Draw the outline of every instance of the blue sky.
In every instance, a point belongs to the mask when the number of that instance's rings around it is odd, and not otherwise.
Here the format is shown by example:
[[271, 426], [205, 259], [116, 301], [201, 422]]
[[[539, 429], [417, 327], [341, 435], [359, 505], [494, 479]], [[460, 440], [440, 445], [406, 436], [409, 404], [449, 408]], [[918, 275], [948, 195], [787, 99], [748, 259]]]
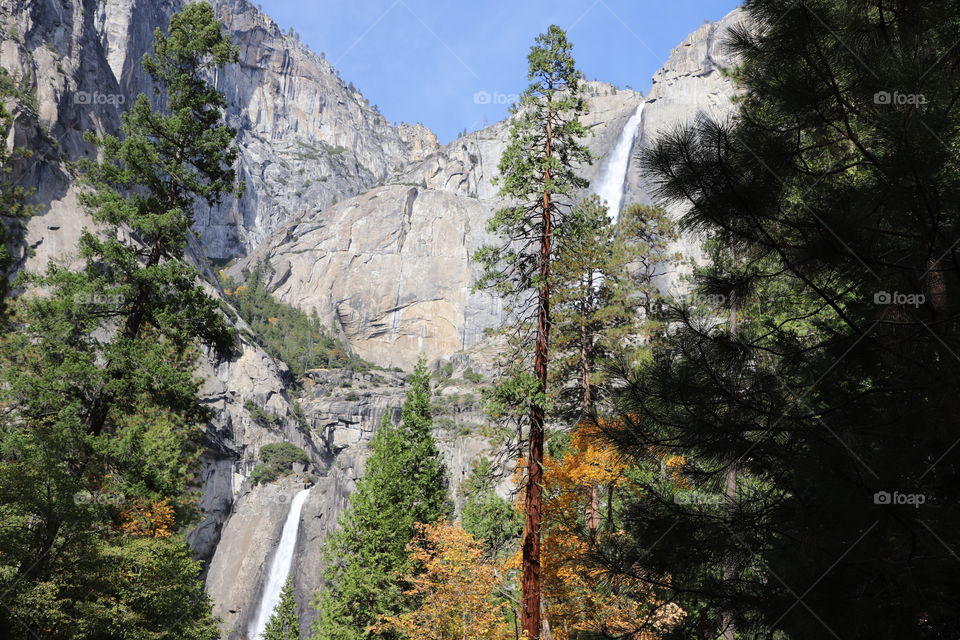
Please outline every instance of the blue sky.
[[578, 65], [589, 79], [597, 79], [647, 92], [652, 75], [681, 40], [705, 21], [717, 20], [741, 3], [736, 0], [485, 0], [470, 2], [451, 0], [259, 0], [260, 7], [284, 29], [294, 28], [306, 44], [321, 53], [391, 121], [422, 122], [436, 132], [443, 143], [453, 139], [463, 128], [472, 131], [505, 117], [511, 98], [526, 87], [526, 56], [535, 36], [554, 23], [568, 30]]

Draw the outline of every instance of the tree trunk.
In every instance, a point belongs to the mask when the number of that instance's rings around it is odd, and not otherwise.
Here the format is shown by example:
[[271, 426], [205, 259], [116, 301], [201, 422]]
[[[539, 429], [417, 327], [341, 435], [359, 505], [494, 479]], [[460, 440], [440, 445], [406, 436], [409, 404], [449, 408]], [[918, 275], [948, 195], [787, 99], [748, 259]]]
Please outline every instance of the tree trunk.
[[[734, 512], [737, 492], [737, 460], [732, 460], [725, 471], [725, 496], [729, 515]], [[724, 640], [734, 640], [735, 628], [733, 622], [732, 612], [728, 610], [723, 612], [722, 621], [722, 631]], [[737, 301], [735, 290], [731, 295], [731, 301], [728, 331], [731, 339], [735, 338], [737, 329]], [[735, 560], [729, 556], [724, 560], [723, 579], [727, 585], [734, 580], [736, 573]], [[734, 252], [732, 248], [730, 250], [731, 262], [734, 258]]]
[[[545, 414], [543, 404], [538, 400], [532, 404], [530, 414], [527, 493], [526, 498], [526, 518], [523, 536], [521, 589], [522, 597], [521, 615], [523, 629], [528, 640], [539, 640], [541, 636], [541, 544], [544, 431]], [[541, 393], [545, 395], [547, 387], [547, 366], [550, 320], [550, 269], [552, 230], [552, 215], [551, 192], [545, 188], [542, 195], [542, 225], [539, 272], [541, 284], [538, 294], [537, 326], [534, 367]], [[545, 157], [552, 157], [552, 111], [547, 107]], [[548, 167], [544, 176], [545, 186], [550, 182], [551, 174]]]
[[[582, 394], [581, 421], [588, 420], [592, 414], [594, 405], [591, 385], [592, 357], [593, 347], [587, 324], [587, 315], [593, 307], [592, 300], [594, 281], [594, 272], [591, 268], [586, 275], [586, 280], [582, 295], [584, 301], [579, 325], [580, 359]], [[599, 499], [599, 486], [594, 484], [589, 487], [588, 504], [585, 515], [588, 527], [592, 534], [596, 534], [600, 526]]]

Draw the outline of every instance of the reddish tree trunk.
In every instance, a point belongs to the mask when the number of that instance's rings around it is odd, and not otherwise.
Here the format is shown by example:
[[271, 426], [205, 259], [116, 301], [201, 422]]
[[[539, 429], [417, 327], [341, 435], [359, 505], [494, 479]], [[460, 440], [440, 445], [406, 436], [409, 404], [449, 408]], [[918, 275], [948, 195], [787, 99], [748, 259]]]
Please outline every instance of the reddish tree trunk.
[[[544, 430], [545, 415], [543, 405], [539, 401], [532, 404], [530, 415], [526, 517], [522, 545], [521, 610], [522, 627], [528, 640], [539, 640], [541, 636], [541, 536], [542, 514]], [[547, 386], [547, 369], [550, 321], [550, 267], [552, 232], [552, 215], [551, 192], [545, 187], [542, 196], [542, 226], [539, 273], [541, 284], [538, 294], [537, 329], [534, 362], [534, 371], [539, 383], [540, 391], [545, 394]], [[552, 114], [548, 107], [545, 155], [548, 159], [552, 153]], [[544, 175], [545, 186], [550, 182], [551, 176], [549, 168]]]

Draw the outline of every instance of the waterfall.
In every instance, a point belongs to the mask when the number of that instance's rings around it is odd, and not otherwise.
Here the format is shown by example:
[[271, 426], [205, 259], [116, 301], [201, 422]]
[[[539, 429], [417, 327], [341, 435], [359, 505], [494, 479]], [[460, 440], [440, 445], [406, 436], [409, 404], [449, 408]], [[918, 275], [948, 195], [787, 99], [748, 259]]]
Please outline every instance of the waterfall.
[[616, 222], [619, 216], [624, 192], [624, 186], [631, 152], [636, 134], [642, 120], [642, 112], [645, 103], [641, 102], [622, 130], [613, 148], [608, 155], [597, 179], [594, 191], [608, 206], [608, 214], [612, 221]]
[[283, 527], [281, 537], [270, 566], [268, 577], [255, 616], [248, 629], [249, 640], [260, 640], [267, 624], [280, 599], [280, 594], [289, 574], [297, 541], [302, 507], [309, 490], [305, 489], [297, 493], [291, 502], [287, 517]]

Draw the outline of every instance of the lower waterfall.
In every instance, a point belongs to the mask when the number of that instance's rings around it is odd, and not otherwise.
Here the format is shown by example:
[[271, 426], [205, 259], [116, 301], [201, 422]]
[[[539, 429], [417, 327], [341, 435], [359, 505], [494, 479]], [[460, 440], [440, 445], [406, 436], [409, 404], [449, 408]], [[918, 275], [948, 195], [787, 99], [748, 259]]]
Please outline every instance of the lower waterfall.
[[593, 192], [607, 203], [609, 216], [615, 223], [618, 219], [624, 192], [624, 186], [631, 152], [636, 133], [642, 121], [642, 112], [645, 103], [641, 102], [622, 130], [614, 146], [611, 150], [596, 180], [596, 185]]
[[291, 501], [287, 517], [283, 527], [281, 537], [273, 558], [259, 604], [255, 615], [248, 628], [248, 639], [253, 640], [261, 640], [266, 626], [274, 610], [279, 602], [281, 591], [289, 575], [298, 536], [302, 506], [310, 489], [304, 489], [297, 493]]

